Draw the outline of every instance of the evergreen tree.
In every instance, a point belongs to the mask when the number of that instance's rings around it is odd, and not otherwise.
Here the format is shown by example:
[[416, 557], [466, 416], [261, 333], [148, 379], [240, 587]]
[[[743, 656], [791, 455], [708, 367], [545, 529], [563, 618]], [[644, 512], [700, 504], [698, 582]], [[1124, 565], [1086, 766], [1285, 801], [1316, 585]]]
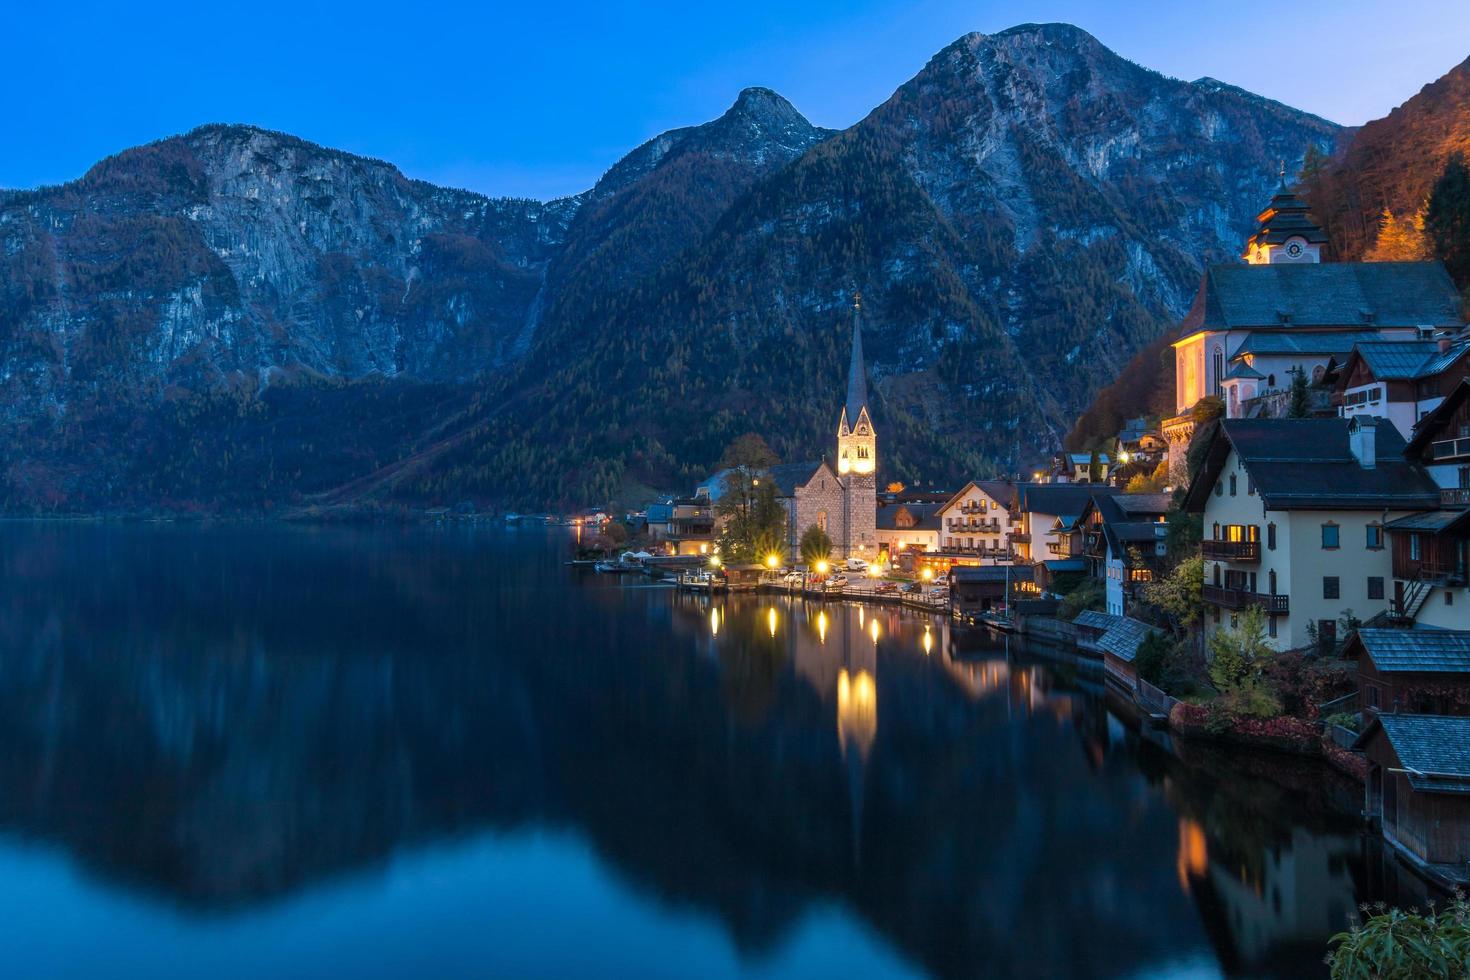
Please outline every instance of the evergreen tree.
[[810, 567], [815, 565], [818, 561], [829, 560], [833, 547], [832, 541], [825, 531], [816, 525], [812, 525], [806, 529], [800, 540], [799, 549], [801, 560]]
[[1438, 257], [1443, 260], [1455, 284], [1463, 290], [1470, 286], [1470, 170], [1463, 155], [1455, 154], [1449, 159], [1443, 172], [1432, 189], [1425, 214], [1425, 229]]
[[1288, 417], [1295, 419], [1307, 418], [1310, 410], [1309, 393], [1304, 369], [1299, 366], [1291, 370], [1292, 376], [1289, 395]]

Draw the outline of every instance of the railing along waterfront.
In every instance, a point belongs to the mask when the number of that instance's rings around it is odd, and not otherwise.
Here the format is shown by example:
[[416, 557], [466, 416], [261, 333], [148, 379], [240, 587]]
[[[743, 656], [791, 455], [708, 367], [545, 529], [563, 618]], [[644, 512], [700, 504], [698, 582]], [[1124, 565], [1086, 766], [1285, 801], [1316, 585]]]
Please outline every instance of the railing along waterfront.
[[1229, 609], [1237, 610], [1256, 605], [1268, 614], [1283, 614], [1289, 611], [1288, 596], [1257, 593], [1244, 590], [1205, 585], [1202, 591], [1204, 601]]

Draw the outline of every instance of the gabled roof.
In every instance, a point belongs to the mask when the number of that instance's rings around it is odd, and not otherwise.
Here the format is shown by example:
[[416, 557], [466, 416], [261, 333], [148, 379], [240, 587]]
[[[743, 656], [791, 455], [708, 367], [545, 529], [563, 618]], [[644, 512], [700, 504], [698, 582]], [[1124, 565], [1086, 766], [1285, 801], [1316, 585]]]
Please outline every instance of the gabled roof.
[[1141, 643], [1155, 630], [1148, 625], [1128, 617], [1121, 617], [1097, 640], [1097, 646], [1104, 652], [1130, 664], [1135, 658]]
[[997, 503], [1009, 509], [1014, 506], [1017, 495], [1017, 484], [1002, 480], [972, 480], [946, 500], [943, 510], [957, 504], [972, 489], [977, 489]]
[[1265, 379], [1265, 375], [1255, 369], [1243, 359], [1235, 359], [1226, 374], [1225, 380], [1258, 380]]
[[1376, 713], [1354, 744], [1358, 748], [1365, 747], [1377, 731], [1381, 729], [1407, 773], [1411, 786], [1419, 791], [1454, 793], [1470, 793], [1470, 717]]
[[[899, 502], [890, 504], [880, 504], [877, 510], [876, 528], [882, 530], [921, 530], [938, 531], [941, 526], [940, 512], [945, 505], [935, 503]], [[912, 526], [901, 527], [896, 523], [900, 511], [906, 511], [914, 518], [915, 522]]]
[[1470, 631], [1422, 629], [1418, 630], [1365, 628], [1356, 631], [1344, 648], [1344, 656], [1354, 656], [1360, 652], [1368, 657], [1379, 670], [1385, 672], [1470, 673]]
[[1092, 497], [1118, 494], [1118, 489], [1101, 484], [1081, 483], [1063, 483], [1053, 484], [1028, 483], [1017, 485], [1018, 509], [1024, 512], [1058, 515], [1063, 514], [1080, 514]]
[[[1369, 509], [1413, 510], [1438, 508], [1439, 489], [1420, 464], [1404, 457], [1404, 442], [1393, 425], [1381, 421], [1376, 427], [1376, 465], [1370, 469], [1360, 466], [1349, 447], [1349, 420], [1341, 418], [1318, 419], [1221, 419], [1209, 436], [1203, 465], [1190, 486], [1185, 506], [1190, 512], [1203, 513], [1232, 448], [1238, 454], [1266, 509], [1364, 510]], [[1362, 415], [1354, 418], [1362, 425]], [[1247, 493], [1245, 485], [1237, 492]]]
[[1286, 331], [1301, 327], [1374, 328], [1388, 326], [1457, 326], [1461, 324], [1459, 296], [1442, 263], [1434, 262], [1229, 264], [1208, 267], [1201, 287], [1202, 295], [1182, 324], [1181, 338], [1202, 330], [1267, 328]]
[[1385, 524], [1386, 529], [1392, 531], [1421, 531], [1433, 534], [1454, 533], [1470, 531], [1470, 508], [1460, 510], [1442, 509], [1411, 514]]
[[1073, 623], [1076, 627], [1105, 631], [1122, 618], [1117, 616], [1094, 610], [1083, 610], [1074, 618]]
[[1464, 378], [1445, 398], [1438, 406], [1427, 414], [1416, 423], [1406, 451], [1412, 455], [1420, 457], [1428, 443], [1444, 437], [1441, 433], [1465, 400], [1470, 399], [1470, 378]]
[[1108, 498], [1124, 513], [1130, 515], [1143, 515], [1162, 516], [1168, 513], [1172, 505], [1172, 493], [1124, 493]]
[[988, 565], [986, 566], [954, 566], [950, 571], [952, 581], [958, 584], [967, 584], [1002, 582], [1031, 582], [1034, 578], [1034, 567], [1029, 565]]
[[855, 429], [868, 403], [865, 364], [862, 345], [862, 333], [861, 302], [859, 298], [854, 305], [852, 331], [852, 343], [846, 399], [842, 415], [843, 420], [850, 428]]
[[1283, 186], [1272, 199], [1265, 210], [1256, 217], [1260, 228], [1248, 239], [1248, 244], [1279, 244], [1294, 236], [1299, 236], [1310, 243], [1323, 244], [1328, 241], [1327, 236], [1309, 215], [1309, 206]]

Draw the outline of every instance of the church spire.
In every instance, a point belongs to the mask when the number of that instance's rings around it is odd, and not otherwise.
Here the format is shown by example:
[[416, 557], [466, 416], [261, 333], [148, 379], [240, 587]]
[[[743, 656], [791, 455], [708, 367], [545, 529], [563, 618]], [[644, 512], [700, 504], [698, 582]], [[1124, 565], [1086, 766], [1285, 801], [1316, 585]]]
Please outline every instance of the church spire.
[[849, 426], [856, 427], [860, 415], [867, 405], [867, 392], [861, 332], [862, 298], [858, 291], [854, 298], [851, 359], [847, 387], [847, 396], [844, 411], [846, 421]]

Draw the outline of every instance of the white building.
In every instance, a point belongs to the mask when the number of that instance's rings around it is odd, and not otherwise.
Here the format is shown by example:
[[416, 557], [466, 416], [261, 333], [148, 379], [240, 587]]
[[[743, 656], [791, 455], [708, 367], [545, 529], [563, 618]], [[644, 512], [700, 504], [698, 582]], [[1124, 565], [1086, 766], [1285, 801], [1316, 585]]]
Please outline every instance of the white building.
[[1189, 490], [1185, 508], [1203, 515], [1204, 534], [1206, 633], [1234, 625], [1241, 611], [1254, 605], [1266, 612], [1270, 643], [1278, 650], [1304, 648], [1314, 639], [1333, 641], [1345, 612], [1362, 621], [1389, 609], [1393, 568], [1384, 526], [1411, 513], [1438, 506], [1439, 493], [1428, 473], [1415, 461], [1404, 458], [1404, 441], [1392, 426], [1366, 415], [1352, 419], [1224, 419], [1211, 436], [1201, 468]]
[[1470, 339], [1456, 340], [1447, 335], [1428, 340], [1359, 342], [1352, 350], [1338, 374], [1339, 415], [1348, 418], [1361, 413], [1387, 418], [1406, 439], [1412, 438], [1415, 425], [1446, 399], [1446, 395], [1464, 378], [1470, 375]]

